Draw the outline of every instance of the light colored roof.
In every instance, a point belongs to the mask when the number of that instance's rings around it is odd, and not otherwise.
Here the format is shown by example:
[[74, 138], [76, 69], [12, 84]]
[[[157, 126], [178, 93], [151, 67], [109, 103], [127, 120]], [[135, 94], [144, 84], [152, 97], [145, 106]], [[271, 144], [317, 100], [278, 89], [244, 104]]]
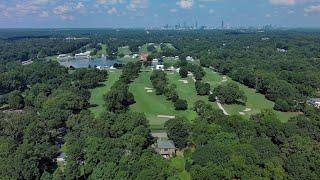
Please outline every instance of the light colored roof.
[[164, 140], [158, 139], [157, 142], [157, 147], [162, 149], [166, 148], [164, 149], [175, 149], [175, 146], [173, 141], [171, 140]]

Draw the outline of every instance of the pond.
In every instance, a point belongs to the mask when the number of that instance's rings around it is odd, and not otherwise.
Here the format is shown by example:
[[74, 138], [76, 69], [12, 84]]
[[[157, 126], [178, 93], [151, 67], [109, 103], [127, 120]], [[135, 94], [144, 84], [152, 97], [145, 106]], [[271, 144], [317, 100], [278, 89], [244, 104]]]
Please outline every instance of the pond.
[[106, 67], [106, 66], [109, 67], [113, 66], [116, 63], [120, 64], [122, 63], [117, 60], [110, 60], [105, 57], [101, 57], [101, 58], [90, 59], [86, 58], [78, 59], [74, 59], [59, 61], [60, 64], [66, 67], [71, 67], [71, 66], [75, 68], [86, 68], [90, 66], [93, 67], [97, 66]]

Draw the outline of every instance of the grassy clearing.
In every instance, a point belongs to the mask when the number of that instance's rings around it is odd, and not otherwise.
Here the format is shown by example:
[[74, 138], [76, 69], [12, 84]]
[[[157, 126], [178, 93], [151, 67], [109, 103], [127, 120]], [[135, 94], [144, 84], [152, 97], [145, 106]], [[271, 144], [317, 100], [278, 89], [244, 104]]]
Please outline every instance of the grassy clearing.
[[101, 46], [102, 48], [103, 49], [99, 50], [95, 56], [97, 57], [101, 57], [102, 55], [106, 55], [107, 44], [106, 46], [106, 44], [102, 44]]
[[99, 116], [104, 110], [104, 103], [103, 96], [109, 91], [111, 87], [119, 78], [121, 74], [121, 70], [112, 70], [113, 72], [108, 71], [108, 78], [104, 83], [103, 81], [102, 86], [96, 88], [91, 90], [91, 93], [90, 104], [95, 105], [97, 106], [95, 107], [90, 108], [91, 112], [93, 112], [95, 116]]
[[170, 165], [178, 171], [177, 175], [180, 180], [191, 180], [190, 172], [189, 174], [185, 169], [185, 159], [183, 157], [179, 156], [178, 156], [176, 157], [175, 157], [171, 159], [170, 160]]
[[129, 48], [129, 46], [125, 46], [123, 47], [119, 47], [118, 50], [118, 54], [122, 54], [121, 53], [125, 55], [129, 55], [132, 54], [132, 53]]
[[[249, 118], [251, 115], [259, 113], [264, 109], [273, 109], [274, 103], [274, 102], [267, 100], [263, 94], [257, 93], [255, 89], [250, 88], [244, 85], [237, 82], [236, 83], [239, 85], [240, 89], [244, 91], [244, 92], [247, 97], [247, 101], [245, 105], [237, 104], [227, 105], [223, 105], [223, 106], [229, 114], [234, 115], [240, 115], [239, 112], [241, 112], [245, 113], [244, 117]], [[205, 83], [206, 82], [208, 81], [213, 88], [217, 86], [222, 83], [223, 77], [224, 76], [211, 70], [206, 68], [205, 71], [206, 71], [206, 75], [204, 79]], [[282, 122], [285, 122], [290, 118], [297, 115], [297, 113], [284, 112], [274, 111]], [[245, 112], [245, 111], [246, 108], [250, 108], [252, 110]], [[227, 78], [228, 83], [229, 81], [235, 82], [229, 78]]]
[[[167, 76], [170, 84], [175, 84], [177, 87], [177, 91], [181, 99], [184, 99], [188, 101], [189, 108], [191, 108], [192, 109], [195, 102], [199, 100], [201, 100], [207, 103], [209, 103], [208, 98], [208, 96], [198, 96], [195, 88], [195, 84], [194, 80], [190, 76], [186, 78], [181, 79], [180, 75], [177, 73], [172, 74], [168, 73], [167, 72]], [[186, 84], [178, 80], [186, 80], [189, 82]], [[216, 108], [216, 104], [214, 102], [213, 104]]]
[[189, 106], [189, 109], [185, 111], [176, 111], [174, 107], [172, 102], [167, 100], [165, 96], [161, 95], [156, 95], [155, 92], [147, 92], [146, 88], [153, 88], [150, 79], [151, 72], [141, 72], [139, 76], [130, 86], [130, 92], [132, 92], [135, 98], [136, 102], [129, 108], [134, 111], [144, 113], [149, 121], [151, 128], [155, 130], [163, 129], [163, 126], [167, 119], [156, 117], [159, 115], [181, 116], [185, 117], [189, 120], [196, 118], [196, 113]]

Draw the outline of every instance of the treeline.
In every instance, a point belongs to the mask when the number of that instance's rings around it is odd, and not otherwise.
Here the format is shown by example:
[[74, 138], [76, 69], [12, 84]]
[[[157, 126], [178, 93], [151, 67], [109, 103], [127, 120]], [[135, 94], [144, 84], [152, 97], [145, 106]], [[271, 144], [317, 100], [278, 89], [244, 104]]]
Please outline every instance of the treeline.
[[90, 42], [87, 40], [66, 40], [61, 38], [57, 39], [42, 38], [38, 39], [24, 39], [11, 41], [7, 40], [0, 40], [0, 61], [16, 61], [14, 60], [25, 61], [30, 59], [34, 59], [43, 58], [49, 56], [53, 56], [59, 54], [70, 53], [79, 49]]
[[[90, 95], [89, 88], [93, 88], [97, 86], [99, 81], [103, 81], [107, 76], [107, 72], [93, 69], [75, 69], [71, 75], [68, 69], [61, 66], [56, 62], [46, 61], [37, 61], [30, 65], [23, 66], [19, 63], [11, 63], [1, 64], [1, 70], [0, 77], [2, 77], [1, 86], [1, 97], [5, 97], [6, 100], [2, 102], [0, 116], [0, 147], [1, 153], [0, 158], [1, 162], [0, 169], [0, 176], [4, 179], [52, 179], [50, 175], [55, 174], [56, 178], [60, 178], [60, 173], [56, 159], [61, 152], [60, 148], [65, 142], [65, 135], [71, 130], [67, 126], [69, 119], [90, 107], [89, 101]], [[9, 109], [6, 113], [1, 110]]]
[[263, 111], [259, 114], [252, 116], [250, 120], [246, 120], [239, 116], [226, 116], [220, 111], [207, 104], [202, 101], [197, 101], [194, 106], [194, 110], [198, 113], [199, 117], [191, 123], [183, 119], [170, 120], [166, 124], [168, 135], [176, 144], [180, 148], [184, 148], [184, 157], [186, 161], [185, 167], [187, 171], [191, 173], [192, 179], [259, 179], [263, 178], [268, 179], [320, 179], [320, 173], [316, 170], [320, 168], [318, 161], [319, 159], [319, 141], [320, 133], [318, 124], [319, 120], [319, 114], [315, 109], [307, 107], [304, 115], [290, 119], [287, 123], [283, 123], [278, 120], [276, 115], [270, 110]]
[[123, 67], [122, 74], [117, 82], [112, 86], [110, 90], [104, 97], [105, 102], [106, 110], [110, 112], [117, 113], [123, 112], [127, 111], [130, 105], [135, 103], [133, 94], [129, 91], [129, 84], [136, 78], [137, 78], [140, 72], [141, 66], [141, 62], [135, 62], [137, 63], [129, 62]]
[[168, 80], [166, 76], [166, 73], [162, 71], [158, 71], [156, 70], [154, 71], [153, 71], [150, 77], [150, 79], [155, 90], [157, 95], [165, 95], [167, 99], [173, 102], [176, 110], [184, 110], [188, 109], [188, 105], [186, 100], [180, 99], [178, 94], [176, 90], [176, 86], [173, 84], [169, 84]]

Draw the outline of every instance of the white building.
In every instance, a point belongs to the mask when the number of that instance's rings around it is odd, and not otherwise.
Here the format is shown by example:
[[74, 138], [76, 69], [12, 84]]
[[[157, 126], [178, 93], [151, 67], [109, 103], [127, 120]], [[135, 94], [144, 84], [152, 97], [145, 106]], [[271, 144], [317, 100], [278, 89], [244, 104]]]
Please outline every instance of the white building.
[[283, 53], [287, 52], [287, 50], [285, 49], [277, 48], [277, 51]]
[[75, 54], [75, 58], [90, 58], [90, 55], [91, 51], [87, 51], [83, 53]]
[[320, 98], [313, 98], [307, 101], [308, 104], [317, 108], [320, 108]]
[[164, 71], [164, 65], [156, 65], [156, 70], [159, 70]]
[[132, 57], [134, 59], [138, 58], [140, 56], [137, 54], [133, 54]]
[[71, 56], [66, 54], [59, 54], [57, 57], [58, 60], [66, 60], [71, 58]]
[[187, 56], [186, 59], [188, 61], [194, 61], [193, 57], [189, 56]]
[[157, 66], [159, 62], [159, 60], [157, 59], [153, 59], [152, 62], [152, 66]]

